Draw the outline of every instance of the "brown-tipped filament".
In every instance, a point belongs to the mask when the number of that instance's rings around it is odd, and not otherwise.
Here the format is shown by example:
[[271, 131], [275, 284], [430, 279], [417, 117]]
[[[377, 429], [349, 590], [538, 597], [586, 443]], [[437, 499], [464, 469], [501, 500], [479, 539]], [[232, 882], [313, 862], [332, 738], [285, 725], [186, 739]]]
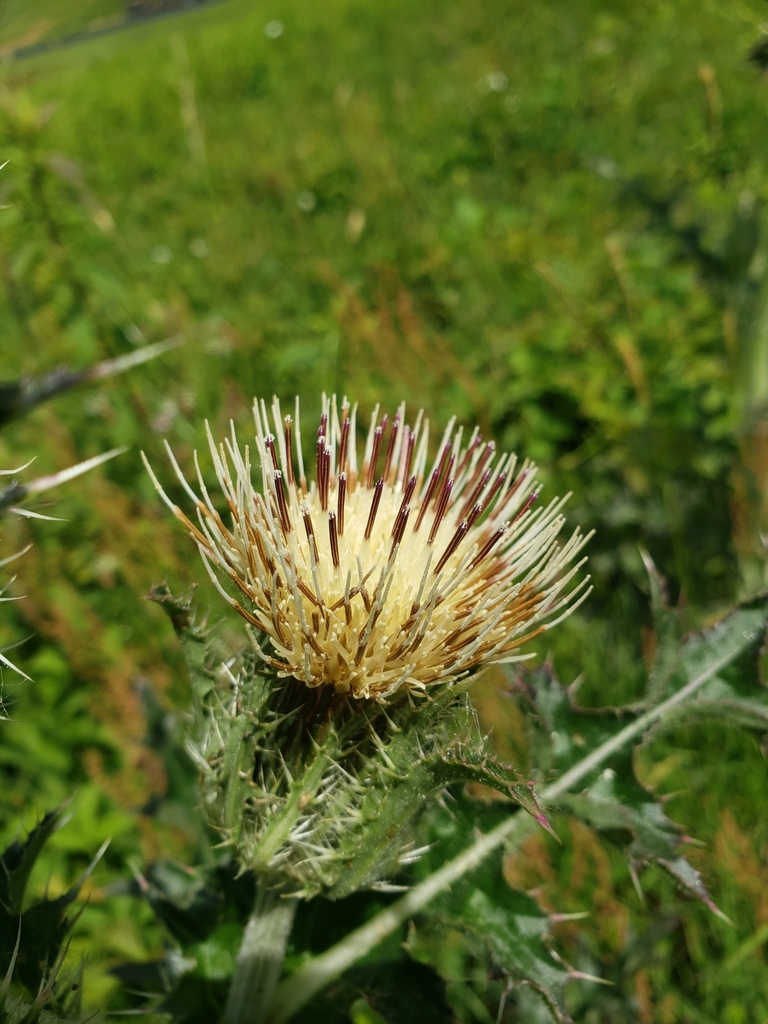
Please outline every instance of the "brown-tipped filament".
[[289, 533], [291, 529], [291, 523], [283, 481], [283, 473], [279, 470], [275, 470], [273, 475], [277, 505], [281, 523], [285, 534]]
[[431, 545], [434, 541], [441, 523], [449, 505], [454, 483], [453, 479], [447, 479], [441, 491], [427, 543]]
[[309, 507], [304, 503], [301, 507], [301, 513], [312, 557], [316, 559], [317, 555], [317, 549], [313, 525]]
[[332, 560], [334, 568], [338, 568], [340, 564], [339, 549], [336, 522], [336, 513], [332, 510], [328, 512], [328, 521], [330, 545]]
[[433, 494], [437, 487], [440, 471], [440, 467], [436, 467], [433, 471], [430, 480], [426, 493], [421, 505], [414, 528], [414, 532], [418, 532], [431, 500]]
[[512, 523], [516, 522], [530, 509], [537, 499], [539, 492], [535, 491], [528, 496], [528, 497], [522, 505], [514, 517]]
[[380, 478], [375, 485], [367, 523], [364, 536], [366, 540], [370, 540], [375, 521], [382, 495], [384, 483], [383, 478]]
[[275, 449], [275, 437], [270, 433], [264, 437], [264, 443], [271, 456], [273, 466], [273, 470], [279, 469], [279, 465]]
[[434, 573], [436, 576], [440, 573], [450, 558], [455, 552], [466, 535], [469, 529], [469, 524], [467, 520], [463, 520], [458, 526], [454, 534], [442, 555], [435, 568]]
[[491, 477], [492, 471], [489, 469], [483, 473], [468, 497], [463, 506], [460, 515], [461, 518], [465, 517], [468, 512], [476, 503]]
[[478, 433], [477, 433], [471, 440], [458, 467], [456, 475], [457, 479], [460, 478], [461, 474], [469, 463], [476, 449], [482, 442], [482, 436]]
[[501, 539], [508, 530], [510, 525], [510, 522], [506, 522], [494, 532], [483, 547], [473, 559], [473, 566], [476, 566], [486, 558], [493, 548]]
[[290, 415], [286, 415], [284, 419], [285, 444], [286, 456], [286, 464], [285, 468], [286, 472], [288, 485], [290, 486], [294, 484], [293, 458], [292, 441], [292, 419]]
[[326, 444], [325, 436], [318, 438], [317, 447], [317, 478], [318, 490], [321, 503], [321, 507], [323, 511], [327, 511], [330, 479], [331, 459], [331, 450]]
[[369, 489], [373, 486], [378, 458], [382, 442], [385, 426], [386, 428], [387, 417], [384, 417], [380, 426], [376, 427], [374, 434], [373, 445], [369, 463], [367, 469], [366, 487]]
[[347, 487], [347, 476], [346, 472], [342, 472], [339, 476], [338, 485], [337, 506], [338, 528], [339, 536], [343, 536], [344, 530], [344, 525], [345, 503]]
[[409, 504], [416, 486], [417, 481], [414, 475], [408, 482], [401, 503], [393, 528], [393, 535], [399, 518], [405, 506]]
[[407, 503], [402, 505], [396, 518], [392, 533], [392, 542], [390, 550], [390, 558], [402, 540], [405, 532], [410, 511], [410, 507]]

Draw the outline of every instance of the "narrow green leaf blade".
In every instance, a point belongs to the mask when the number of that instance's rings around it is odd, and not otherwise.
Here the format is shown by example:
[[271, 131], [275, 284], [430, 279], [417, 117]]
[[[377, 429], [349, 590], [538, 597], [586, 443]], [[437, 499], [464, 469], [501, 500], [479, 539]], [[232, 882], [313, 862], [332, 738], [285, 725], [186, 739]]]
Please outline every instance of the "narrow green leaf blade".
[[16, 841], [7, 848], [0, 857], [0, 904], [11, 914], [18, 916], [21, 912], [24, 895], [31, 871], [47, 840], [62, 825], [63, 809], [58, 809], [45, 815], [39, 825], [30, 833], [24, 842]]

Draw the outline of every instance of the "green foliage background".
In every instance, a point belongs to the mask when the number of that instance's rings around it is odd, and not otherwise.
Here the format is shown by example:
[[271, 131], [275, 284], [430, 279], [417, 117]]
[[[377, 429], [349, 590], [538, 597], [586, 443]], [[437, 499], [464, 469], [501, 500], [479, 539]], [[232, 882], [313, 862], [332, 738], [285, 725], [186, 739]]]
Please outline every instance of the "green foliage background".
[[[222, 432], [230, 417], [247, 424], [251, 395], [300, 395], [312, 415], [321, 389], [344, 391], [369, 410], [376, 400], [427, 406], [440, 425], [453, 413], [541, 464], [548, 494], [571, 490], [570, 518], [598, 531], [590, 550], [596, 592], [580, 612], [547, 639], [556, 671], [566, 683], [583, 671], [582, 701], [611, 704], [636, 694], [654, 641], [639, 545], [649, 550], [693, 627], [763, 584], [760, 542], [768, 455], [762, 423], [768, 388], [767, 76], [750, 53], [768, 34], [764, 3], [474, 0], [467, 2], [335, 0], [321, 7], [285, 0], [257, 9], [242, 0], [227, 1], [2, 65], [0, 156], [12, 161], [0, 177], [0, 380], [43, 371], [62, 361], [77, 367], [180, 333], [184, 347], [97, 390], [69, 394], [3, 431], [0, 467], [35, 456], [41, 473], [121, 443], [131, 452], [55, 497], [60, 523], [8, 524], [3, 546], [35, 541], [20, 570], [26, 601], [5, 608], [0, 643], [28, 638], [17, 659], [34, 680], [19, 686], [6, 673], [3, 696], [12, 716], [0, 744], [0, 828], [5, 839], [77, 790], [73, 823], [56, 834], [34, 878], [63, 892], [106, 835], [114, 837], [77, 928], [76, 950], [88, 952], [87, 993], [100, 1002], [116, 984], [105, 970], [120, 959], [156, 956], [163, 934], [118, 882], [154, 858], [194, 856], [200, 844], [187, 815], [170, 799], [167, 765], [148, 739], [146, 705], [156, 698], [170, 717], [182, 713], [189, 693], [176, 642], [158, 609], [140, 600], [153, 581], [167, 577], [176, 589], [201, 579], [200, 567], [156, 500], [137, 457], [140, 447], [159, 465], [166, 437], [185, 463], [200, 440], [205, 416]], [[588, 830], [563, 834], [563, 847], [539, 838], [506, 869], [561, 911], [595, 910], [582, 941], [571, 924], [561, 934], [597, 966], [608, 964], [640, 1023], [690, 1021], [762, 1024], [767, 1020], [768, 778], [759, 742], [734, 730], [702, 725], [679, 730], [643, 753], [647, 781], [674, 796], [667, 812], [706, 845], [694, 856], [733, 929], [682, 899], [668, 879], [650, 872], [647, 909], [640, 906], [624, 867]], [[115, 3], [15, 4], [0, 5], [0, 46], [108, 25]], [[501, 747], [525, 756], [518, 719], [490, 679], [477, 700]], [[574, 1002], [580, 1022], [618, 1020], [616, 1006], [589, 990]], [[453, 1008], [462, 1020], [486, 1020], [472, 1001]], [[225, 617], [206, 585], [199, 601]]]

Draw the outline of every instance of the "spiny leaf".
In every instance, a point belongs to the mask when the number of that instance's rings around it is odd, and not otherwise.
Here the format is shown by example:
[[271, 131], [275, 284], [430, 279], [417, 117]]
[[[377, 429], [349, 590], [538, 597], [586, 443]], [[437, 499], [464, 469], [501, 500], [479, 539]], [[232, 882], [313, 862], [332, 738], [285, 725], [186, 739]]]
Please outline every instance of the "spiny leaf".
[[658, 858], [659, 865], [663, 867], [712, 911], [718, 917], [730, 924], [729, 918], [715, 905], [702, 882], [700, 874], [685, 858], [679, 856], [671, 860]]
[[737, 678], [746, 692], [759, 693], [764, 692], [759, 676], [758, 660], [760, 651], [765, 641], [766, 623], [768, 616], [768, 595], [763, 595], [739, 606], [717, 624], [685, 640], [680, 651], [680, 663], [688, 679], [693, 679], [712, 665], [720, 665], [718, 677], [727, 672]]
[[[681, 642], [663, 598], [663, 582], [649, 565], [655, 622], [662, 635], [645, 699], [627, 708], [594, 710], [577, 707], [572, 693], [561, 687], [549, 665], [517, 676], [516, 684], [528, 703], [531, 741], [541, 775], [566, 772], [586, 754], [613, 736], [650, 704], [655, 704], [709, 671], [715, 673], [694, 696], [675, 707], [655, 729], [666, 728], [683, 718], [721, 713], [722, 718], [762, 729], [768, 728], [768, 695], [759, 678], [758, 656], [765, 637], [768, 599], [764, 596], [739, 607], [716, 625]], [[655, 862], [670, 871], [690, 892], [719, 914], [696, 871], [678, 852], [681, 831], [665, 814], [659, 801], [636, 780], [630, 751], [616, 753], [599, 772], [596, 768], [582, 792], [561, 794], [557, 804], [606, 834], [616, 836], [617, 830], [632, 838], [622, 841], [631, 864]]]
[[[725, 705], [737, 703], [739, 714], [750, 715], [757, 726], [761, 725], [765, 717], [766, 691], [759, 677], [758, 655], [764, 641], [768, 611], [768, 597], [762, 597], [737, 608], [718, 624], [687, 639], [679, 647], [674, 661], [680, 670], [667, 675], [665, 697], [709, 671], [714, 674], [692, 698], [672, 709], [666, 718], [695, 713], [698, 706], [709, 709], [713, 703], [722, 697]], [[652, 702], [648, 697], [628, 707], [595, 709], [579, 707], [573, 698], [573, 691], [562, 687], [556, 679], [550, 665], [546, 664], [538, 669], [518, 673], [512, 680], [512, 692], [522, 696], [529, 711], [528, 721], [536, 763], [541, 774], [565, 772], [590, 751], [614, 735]]]
[[546, 664], [527, 671], [519, 671], [511, 678], [511, 693], [520, 697], [527, 712], [526, 721], [534, 763], [539, 777], [544, 778], [562, 774], [638, 716], [635, 708], [584, 709], [577, 706], [573, 699], [573, 692], [562, 686], [556, 678], [551, 664]]
[[498, 1004], [499, 996], [511, 984], [530, 986], [541, 995], [556, 1020], [562, 1024], [570, 1020], [564, 1006], [564, 987], [574, 974], [549, 951], [550, 921], [530, 896], [511, 890], [504, 879], [498, 862], [488, 862], [471, 877], [439, 897], [430, 907], [428, 915], [416, 922], [409, 935], [407, 949], [418, 961], [431, 964], [453, 986], [465, 986], [475, 1003], [486, 993], [469, 979], [481, 977], [476, 965], [482, 965], [482, 975], [497, 982], [498, 991], [488, 1001]]
[[[20, 954], [17, 964], [17, 974], [30, 991], [36, 991], [43, 982], [50, 988], [55, 980], [56, 964], [60, 965], [63, 944], [74, 922], [66, 918], [67, 911], [77, 898], [84, 883], [98, 863], [109, 845], [106, 840], [76, 883], [56, 899], [43, 899], [29, 907], [21, 916], [21, 938]], [[19, 923], [17, 918], [11, 920], [11, 926], [18, 929]]]
[[65, 367], [60, 367], [37, 378], [25, 377], [13, 382], [0, 382], [0, 427], [25, 414], [43, 402], [84, 383], [92, 382], [121, 373], [183, 344], [185, 339], [176, 337], [146, 346], [126, 355], [103, 361], [85, 370], [73, 371]]
[[204, 627], [197, 623], [192, 599], [194, 588], [179, 597], [174, 596], [166, 583], [153, 584], [146, 598], [159, 605], [169, 618], [181, 643], [185, 659], [189, 670], [194, 693], [197, 700], [202, 700], [210, 691], [214, 678], [214, 674], [211, 669], [212, 654], [210, 638]]
[[549, 832], [554, 835], [543, 808], [535, 795], [533, 782], [526, 782], [517, 770], [503, 763], [482, 749], [462, 748], [446, 752], [442, 757], [442, 761], [446, 768], [445, 782], [477, 782], [486, 785], [507, 796], [518, 804]]
[[59, 1012], [74, 1013], [73, 1019], [80, 1019], [79, 996], [71, 999], [65, 994], [63, 1000], [56, 999], [57, 975], [66, 951], [63, 946], [72, 924], [65, 914], [78, 895], [83, 883], [101, 858], [108, 844], [103, 845], [77, 883], [56, 899], [42, 899], [22, 912], [25, 891], [32, 868], [46, 841], [61, 824], [63, 811], [60, 809], [47, 815], [24, 843], [14, 842], [0, 858], [0, 972], [6, 980], [0, 993], [0, 1000], [5, 999], [6, 986], [17, 979], [37, 997], [31, 1006], [19, 1000], [4, 1003], [9, 1017], [3, 1017], [4, 1008], [0, 1001], [0, 1020], [10, 1019], [25, 1024], [42, 1019], [58, 1020], [43, 1009], [53, 997]]
[[122, 454], [127, 450], [125, 446], [120, 446], [52, 474], [37, 479], [26, 484], [22, 484], [16, 481], [0, 492], [0, 517], [9, 511], [21, 517], [56, 521], [56, 517], [49, 516], [19, 507], [18, 503], [31, 495], [44, 492], [65, 483]]
[[[577, 816], [601, 831], [625, 830], [633, 838], [627, 849], [633, 859], [641, 860], [648, 857], [659, 858], [671, 855], [678, 845], [679, 837], [676, 827], [664, 814], [659, 804], [634, 779], [632, 775], [623, 778], [624, 785], [619, 788], [616, 784], [617, 776], [615, 767], [605, 770], [591, 786], [580, 794], [567, 794], [558, 801]], [[631, 762], [628, 756], [620, 766], [626, 773], [631, 773]]]
[[223, 897], [208, 887], [199, 872], [168, 860], [161, 860], [152, 865], [145, 882], [145, 895], [157, 916], [166, 926], [171, 934], [179, 943], [186, 944], [202, 940], [212, 931], [222, 910]]
[[28, 836], [24, 842], [15, 841], [0, 855], [0, 904], [9, 914], [18, 916], [21, 912], [24, 895], [30, 874], [43, 847], [52, 834], [61, 826], [64, 809], [60, 808], [45, 815], [41, 822]]
[[592, 785], [580, 794], [567, 794], [560, 798], [559, 804], [580, 819], [611, 838], [626, 833], [630, 839], [624, 842], [625, 853], [632, 867], [651, 861], [666, 869], [693, 895], [719, 916], [724, 917], [710, 897], [697, 871], [677, 852], [681, 841], [681, 829], [665, 815], [662, 804], [635, 780], [631, 755], [627, 755], [620, 759], [614, 759], [613, 767], [605, 769]]
[[761, 677], [759, 660], [765, 637], [765, 596], [739, 608], [715, 627], [688, 641], [682, 648], [681, 662], [687, 665], [689, 674], [696, 671], [709, 658], [716, 661], [734, 650], [735, 654], [699, 691], [694, 700], [685, 702], [655, 728], [654, 733], [676, 726], [682, 721], [713, 719], [762, 732], [768, 731], [768, 689]]
[[666, 582], [661, 575], [647, 552], [640, 551], [648, 574], [655, 639], [654, 663], [650, 673], [646, 693], [646, 701], [660, 699], [667, 693], [675, 674], [679, 669], [679, 654], [681, 630], [679, 614], [669, 607]]
[[[659, 801], [636, 780], [631, 752], [625, 750], [615, 755], [599, 773], [595, 770], [589, 783], [581, 792], [561, 794], [556, 804], [620, 844], [632, 866], [655, 862], [668, 869], [670, 864], [678, 864], [679, 870], [672, 872], [692, 893], [712, 909], [716, 909], [694, 869], [679, 855], [680, 829], [666, 815]], [[577, 708], [555, 678], [549, 667], [527, 674], [527, 689], [546, 708], [546, 717], [541, 714], [537, 728], [539, 749], [547, 744], [540, 734], [542, 725], [548, 730], [547, 767], [565, 770], [596, 746], [607, 739], [626, 724], [626, 717], [634, 717], [634, 711], [622, 715], [613, 710], [603, 713]]]
[[698, 698], [677, 708], [650, 732], [649, 739], [682, 724], [705, 720], [713, 721], [722, 724], [733, 725], [763, 733], [768, 732], [768, 690], [747, 698], [740, 694], [737, 688], [730, 685], [720, 678], [715, 678], [701, 690]]

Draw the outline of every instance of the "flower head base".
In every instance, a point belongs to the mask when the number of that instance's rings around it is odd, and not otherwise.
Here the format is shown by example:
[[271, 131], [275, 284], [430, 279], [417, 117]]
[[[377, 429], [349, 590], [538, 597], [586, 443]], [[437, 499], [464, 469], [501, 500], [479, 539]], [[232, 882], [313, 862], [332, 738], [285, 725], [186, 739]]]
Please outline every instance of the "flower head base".
[[[168, 505], [194, 538], [213, 581], [231, 606], [270, 639], [262, 657], [281, 675], [356, 698], [386, 702], [401, 690], [411, 694], [456, 681], [481, 664], [517, 660], [520, 646], [565, 617], [587, 596], [588, 577], [568, 590], [582, 563], [572, 564], [587, 539], [577, 530], [563, 545], [558, 542], [565, 498], [539, 508], [534, 465], [496, 452], [494, 442], [484, 443], [477, 427], [466, 440], [454, 417], [445, 429], [432, 466], [428, 465], [429, 424], [420, 411], [413, 426], [406, 423], [403, 403], [391, 421], [374, 409], [360, 466], [356, 441], [357, 407], [324, 397], [315, 443], [316, 479], [307, 484], [302, 452], [298, 399], [294, 417], [283, 415], [276, 397], [269, 415], [264, 401], [253, 404], [262, 488], [254, 488], [250, 449], [241, 449], [232, 426], [231, 437], [217, 447], [208, 427], [208, 439], [216, 473], [232, 518], [228, 526], [211, 500], [196, 458], [200, 495], [191, 490], [169, 449], [174, 468], [197, 513], [197, 525], [156, 486]], [[237, 600], [220, 584], [220, 574], [240, 593]]]

